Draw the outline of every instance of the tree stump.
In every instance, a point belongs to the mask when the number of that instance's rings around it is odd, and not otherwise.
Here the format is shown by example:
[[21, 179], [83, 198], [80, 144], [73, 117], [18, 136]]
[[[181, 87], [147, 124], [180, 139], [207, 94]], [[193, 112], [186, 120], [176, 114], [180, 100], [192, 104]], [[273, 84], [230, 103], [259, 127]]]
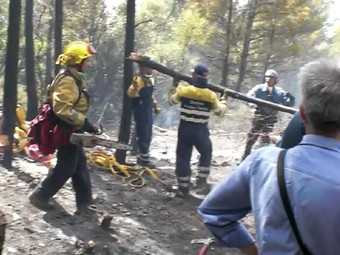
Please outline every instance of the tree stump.
[[108, 230], [110, 228], [110, 224], [113, 218], [114, 217], [110, 214], [106, 214], [105, 216], [104, 214], [104, 217], [100, 225], [101, 228], [105, 230]]
[[6, 222], [5, 215], [1, 210], [0, 213], [0, 255], [2, 254], [3, 246], [4, 246], [5, 236]]

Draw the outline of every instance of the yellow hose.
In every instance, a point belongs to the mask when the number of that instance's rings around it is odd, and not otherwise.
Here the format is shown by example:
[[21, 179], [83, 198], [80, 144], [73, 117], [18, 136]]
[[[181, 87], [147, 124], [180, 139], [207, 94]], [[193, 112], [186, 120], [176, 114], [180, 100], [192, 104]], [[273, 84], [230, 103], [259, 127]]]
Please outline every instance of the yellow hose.
[[155, 172], [158, 172], [154, 169], [144, 168], [137, 168], [125, 165], [118, 163], [114, 155], [104, 151], [95, 151], [87, 154], [87, 160], [89, 165], [96, 167], [100, 169], [107, 170], [111, 171], [113, 174], [118, 176], [124, 180], [122, 181], [128, 181], [128, 185], [135, 188], [139, 188], [143, 187], [146, 183], [146, 181], [143, 175], [146, 173], [150, 175], [152, 179], [157, 181], [162, 182]]
[[24, 149], [26, 146], [28, 141], [27, 138], [27, 132], [22, 129], [18, 127], [15, 127], [14, 139], [13, 148], [13, 152], [16, 153], [20, 153], [25, 150]]
[[[144, 174], [149, 174], [153, 180], [157, 181], [165, 185], [162, 181], [157, 175], [155, 169], [143, 168], [137, 168], [125, 165], [119, 163], [113, 155], [107, 152], [103, 151], [95, 151], [87, 154], [87, 158], [88, 164], [98, 168], [111, 171], [115, 175], [119, 176], [124, 181], [128, 181], [128, 185], [132, 187], [137, 188], [143, 187], [146, 183], [144, 176]], [[21, 153], [25, 148], [28, 142], [27, 137], [27, 132], [30, 126], [24, 123], [25, 115], [25, 111], [22, 106], [18, 106], [17, 111], [18, 127], [15, 127], [15, 131], [14, 135], [15, 141], [13, 144], [13, 149], [15, 153]]]

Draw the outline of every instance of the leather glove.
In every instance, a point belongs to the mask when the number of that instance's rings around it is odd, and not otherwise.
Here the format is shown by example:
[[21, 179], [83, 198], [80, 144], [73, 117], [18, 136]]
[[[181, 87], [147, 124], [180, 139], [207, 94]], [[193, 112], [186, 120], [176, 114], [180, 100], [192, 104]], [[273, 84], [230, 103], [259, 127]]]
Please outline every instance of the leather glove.
[[173, 87], [172, 85], [168, 93], [169, 96], [173, 95], [176, 91], [177, 87], [173, 85]]
[[179, 84], [180, 80], [177, 76], [173, 78], [173, 82], [172, 87], [177, 87]]
[[154, 112], [157, 116], [158, 115], [161, 113], [162, 109], [158, 106], [154, 107]]
[[167, 94], [167, 101], [168, 101], [170, 105], [173, 105], [169, 102], [171, 102], [171, 98], [176, 92], [176, 87], [175, 86], [171, 86], [171, 87]]
[[84, 123], [82, 129], [83, 131], [93, 134], [98, 134], [99, 132], [99, 128], [95, 125], [91, 124], [89, 120], [86, 118], [85, 117]]
[[286, 98], [287, 97], [293, 100], [294, 99], [296, 98], [289, 92], [287, 92], [286, 94]]
[[220, 101], [223, 101], [227, 102], [228, 96], [226, 92], [225, 91], [220, 99]]
[[98, 131], [94, 134], [98, 135], [101, 135], [103, 132], [103, 125], [101, 124], [95, 124], [93, 125], [97, 130]]

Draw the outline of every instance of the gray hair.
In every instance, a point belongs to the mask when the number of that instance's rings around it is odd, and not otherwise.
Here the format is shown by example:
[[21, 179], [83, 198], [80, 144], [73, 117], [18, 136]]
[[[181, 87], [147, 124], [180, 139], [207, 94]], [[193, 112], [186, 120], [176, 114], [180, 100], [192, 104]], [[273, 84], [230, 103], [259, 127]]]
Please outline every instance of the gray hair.
[[307, 64], [301, 68], [299, 76], [299, 82], [302, 98], [302, 106], [303, 106], [308, 120], [314, 129], [326, 132], [335, 132], [340, 131], [340, 59], [322, 59], [320, 60], [314, 61]]

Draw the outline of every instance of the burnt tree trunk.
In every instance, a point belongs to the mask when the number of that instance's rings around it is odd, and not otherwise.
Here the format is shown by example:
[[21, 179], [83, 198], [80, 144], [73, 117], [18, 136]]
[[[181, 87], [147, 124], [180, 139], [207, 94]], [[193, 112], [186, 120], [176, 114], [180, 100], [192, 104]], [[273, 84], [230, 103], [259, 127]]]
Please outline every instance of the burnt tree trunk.
[[[19, 43], [20, 26], [21, 10], [21, 0], [17, 0], [15, 1], [9, 1], [9, 20], [7, 36], [6, 57], [5, 78], [3, 100], [3, 119], [2, 132], [8, 136], [10, 145], [13, 143], [14, 136], [14, 131], [16, 123], [17, 88], [18, 61]], [[13, 150], [11, 146], [7, 146], [6, 151], [5, 149], [2, 165], [7, 168], [11, 168], [12, 162]]]
[[47, 38], [46, 59], [46, 63], [45, 64], [46, 68], [45, 73], [45, 77], [44, 84], [42, 84], [41, 91], [41, 97], [43, 100], [46, 91], [47, 85], [51, 82], [52, 78], [52, 46], [53, 28], [53, 19], [50, 19], [49, 24], [49, 26]]
[[37, 115], [38, 111], [38, 100], [36, 87], [35, 72], [34, 48], [33, 33], [33, 0], [26, 0], [25, 15], [25, 45], [26, 75], [27, 97], [27, 119], [31, 120]]
[[5, 240], [5, 232], [7, 223], [6, 222], [5, 215], [1, 210], [0, 212], [0, 255], [2, 254], [4, 244]]
[[246, 26], [246, 29], [243, 42], [243, 48], [242, 50], [240, 63], [238, 80], [236, 84], [235, 90], [240, 93], [242, 83], [243, 83], [245, 77], [247, 66], [247, 62], [249, 54], [252, 30], [254, 21], [256, 14], [256, 12], [257, 0], [249, 0], [249, 7]]
[[[63, 15], [63, 0], [55, 0], [55, 28], [54, 32], [55, 46], [54, 51], [55, 55], [54, 62], [62, 52], [62, 35]], [[57, 65], [55, 65], [55, 75], [59, 72], [59, 68], [61, 68]]]
[[[131, 118], [131, 99], [127, 96], [127, 91], [132, 81], [133, 75], [133, 62], [128, 60], [129, 55], [134, 49], [135, 24], [135, 0], [127, 0], [127, 16], [126, 20], [125, 43], [125, 50], [124, 67], [123, 90], [124, 95], [123, 96], [123, 106], [120, 126], [119, 135], [119, 141], [124, 143], [128, 143], [130, 138]], [[122, 150], [117, 150], [115, 155], [119, 163], [125, 163], [126, 157], [126, 151]]]
[[228, 19], [226, 29], [226, 43], [225, 54], [223, 59], [222, 68], [222, 75], [221, 86], [226, 87], [227, 87], [227, 85], [229, 74], [229, 61], [230, 49], [231, 41], [230, 43], [231, 35], [232, 22], [233, 8], [233, 0], [229, 0], [228, 15]]

